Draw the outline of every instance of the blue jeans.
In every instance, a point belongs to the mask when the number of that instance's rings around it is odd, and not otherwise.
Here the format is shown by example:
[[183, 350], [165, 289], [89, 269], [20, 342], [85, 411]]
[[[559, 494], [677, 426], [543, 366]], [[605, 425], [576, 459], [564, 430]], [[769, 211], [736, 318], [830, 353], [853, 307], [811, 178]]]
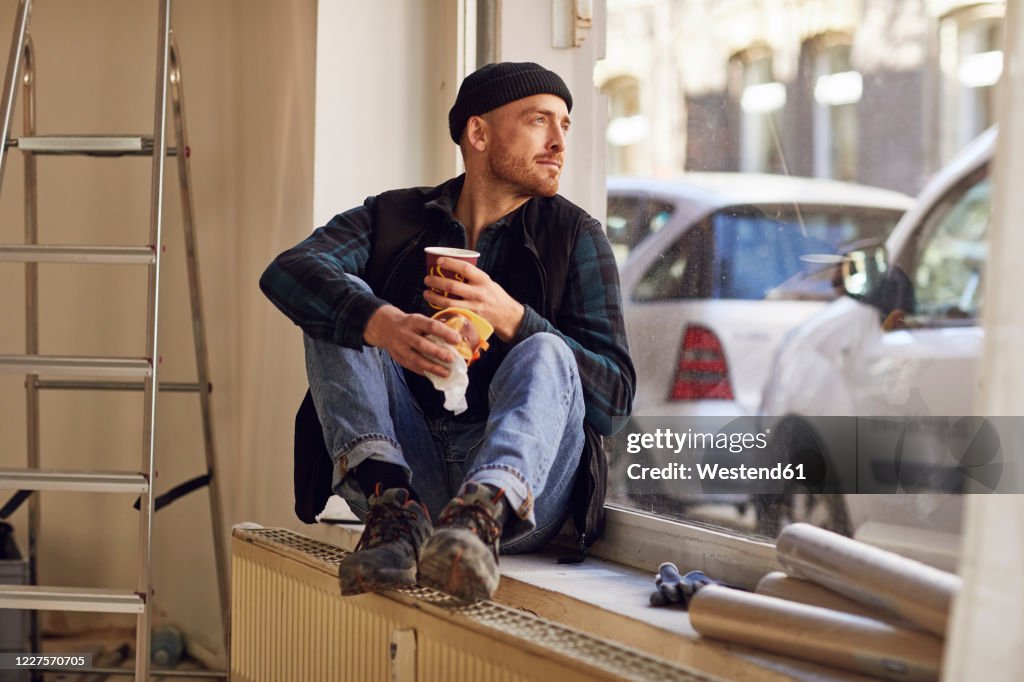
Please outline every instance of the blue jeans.
[[562, 339], [553, 334], [539, 332], [513, 347], [497, 370], [489, 389], [490, 412], [486, 423], [460, 424], [448, 418], [428, 419], [408, 389], [402, 368], [382, 349], [367, 346], [360, 350], [346, 349], [334, 343], [305, 336], [306, 362], [310, 387], [334, 466], [333, 488], [362, 519], [367, 509], [367, 499], [353, 477], [345, 475], [368, 457], [402, 466], [410, 476], [410, 482], [435, 519], [465, 480], [503, 488], [511, 510], [502, 535], [503, 553], [529, 552], [539, 549], [556, 535], [567, 518], [570, 493], [584, 444], [584, 403], [575, 357]]

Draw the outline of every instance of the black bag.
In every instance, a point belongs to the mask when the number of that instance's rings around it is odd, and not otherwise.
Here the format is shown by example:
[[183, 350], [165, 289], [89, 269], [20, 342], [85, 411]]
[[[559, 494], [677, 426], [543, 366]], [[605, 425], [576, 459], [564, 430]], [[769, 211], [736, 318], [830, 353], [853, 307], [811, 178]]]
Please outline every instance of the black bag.
[[324, 441], [322, 429], [310, 391], [307, 390], [295, 418], [294, 449], [294, 480], [295, 512], [299, 519], [308, 524], [316, 523], [316, 517], [324, 508], [328, 499], [332, 494], [333, 464]]

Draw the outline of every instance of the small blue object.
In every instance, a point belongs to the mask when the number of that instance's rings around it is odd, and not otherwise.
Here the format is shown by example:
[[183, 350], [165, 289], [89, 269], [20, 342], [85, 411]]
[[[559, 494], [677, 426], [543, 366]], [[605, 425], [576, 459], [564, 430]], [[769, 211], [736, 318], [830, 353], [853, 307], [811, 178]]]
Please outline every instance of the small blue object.
[[153, 629], [151, 636], [151, 663], [161, 668], [174, 668], [180, 662], [185, 650], [183, 632], [173, 625], [162, 625]]

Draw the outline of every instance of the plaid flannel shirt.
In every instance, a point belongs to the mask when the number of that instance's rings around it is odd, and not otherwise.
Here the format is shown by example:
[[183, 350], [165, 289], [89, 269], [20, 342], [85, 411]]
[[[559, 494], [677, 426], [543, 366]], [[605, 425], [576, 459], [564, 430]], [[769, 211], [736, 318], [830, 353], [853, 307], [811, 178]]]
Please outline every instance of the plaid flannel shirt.
[[[611, 435], [622, 427], [631, 411], [636, 379], [625, 334], [618, 274], [612, 251], [599, 222], [587, 216], [573, 249], [561, 310], [554, 324], [528, 305], [512, 346], [536, 333], [547, 332], [560, 336], [571, 349], [576, 359], [585, 400], [587, 421], [602, 435]], [[373, 196], [363, 205], [335, 216], [328, 224], [315, 230], [307, 239], [278, 256], [263, 273], [259, 285], [268, 298], [304, 332], [315, 338], [329, 339], [347, 348], [363, 348], [363, 330], [372, 314], [388, 302], [354, 284], [346, 275], [361, 276], [369, 259], [373, 229]], [[499, 283], [514, 275], [498, 256], [509, 235], [508, 225], [516, 211], [484, 229], [476, 246], [481, 255], [478, 266]], [[447, 216], [444, 245], [466, 247], [466, 229], [451, 216], [458, 196], [448, 191], [435, 203]]]

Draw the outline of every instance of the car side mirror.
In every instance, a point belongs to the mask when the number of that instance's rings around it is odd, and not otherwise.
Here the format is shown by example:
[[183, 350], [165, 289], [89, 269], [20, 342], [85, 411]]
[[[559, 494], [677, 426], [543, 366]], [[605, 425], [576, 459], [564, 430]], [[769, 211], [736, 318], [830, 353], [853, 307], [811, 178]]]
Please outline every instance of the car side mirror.
[[847, 295], [859, 300], [869, 300], [876, 299], [885, 280], [888, 270], [888, 261], [885, 248], [881, 245], [874, 245], [846, 252], [842, 266], [842, 279], [843, 287]]

